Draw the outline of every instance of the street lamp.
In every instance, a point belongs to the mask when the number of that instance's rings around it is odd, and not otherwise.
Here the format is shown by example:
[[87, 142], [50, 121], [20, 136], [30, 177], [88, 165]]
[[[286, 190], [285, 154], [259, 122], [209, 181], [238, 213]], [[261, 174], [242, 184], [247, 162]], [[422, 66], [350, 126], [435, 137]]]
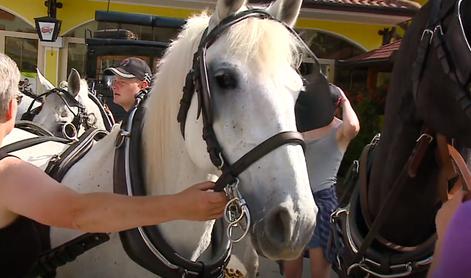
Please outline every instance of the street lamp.
[[48, 0], [43, 3], [47, 6], [48, 10], [48, 16], [43, 17], [35, 18], [36, 31], [41, 41], [49, 42], [53, 42], [57, 39], [60, 29], [61, 25], [61, 21], [56, 18], [56, 8], [62, 8], [62, 3], [58, 2], [55, 0]]

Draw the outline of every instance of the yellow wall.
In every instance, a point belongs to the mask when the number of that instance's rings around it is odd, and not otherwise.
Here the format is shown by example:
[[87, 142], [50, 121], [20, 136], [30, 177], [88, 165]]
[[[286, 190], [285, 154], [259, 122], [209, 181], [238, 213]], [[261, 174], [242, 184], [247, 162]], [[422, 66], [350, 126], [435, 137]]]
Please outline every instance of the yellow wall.
[[56, 48], [46, 48], [45, 53], [45, 73], [44, 73], [47, 79], [53, 84], [57, 85], [59, 80], [58, 81], [58, 77], [59, 59], [59, 50]]

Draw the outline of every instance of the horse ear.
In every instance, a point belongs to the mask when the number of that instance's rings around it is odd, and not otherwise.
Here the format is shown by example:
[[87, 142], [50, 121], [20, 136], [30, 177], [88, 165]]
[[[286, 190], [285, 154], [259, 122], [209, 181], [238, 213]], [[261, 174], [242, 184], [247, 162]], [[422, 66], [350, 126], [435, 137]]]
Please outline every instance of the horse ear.
[[37, 75], [40, 83], [44, 88], [46, 91], [51, 90], [54, 88], [54, 85], [48, 80], [46, 78], [41, 72], [39, 69], [40, 68], [36, 68]]
[[71, 95], [75, 97], [79, 94], [80, 90], [80, 75], [76, 69], [72, 68], [68, 78], [68, 91]]
[[289, 26], [293, 27], [297, 19], [302, 4], [302, 0], [278, 0], [272, 4], [268, 9], [267, 7], [267, 12], [277, 19], [283, 22]]
[[212, 18], [211, 19], [211, 23], [215, 25], [221, 21], [223, 19], [235, 13], [245, 6], [246, 2], [246, 0], [218, 0], [216, 4], [216, 9], [214, 14]]

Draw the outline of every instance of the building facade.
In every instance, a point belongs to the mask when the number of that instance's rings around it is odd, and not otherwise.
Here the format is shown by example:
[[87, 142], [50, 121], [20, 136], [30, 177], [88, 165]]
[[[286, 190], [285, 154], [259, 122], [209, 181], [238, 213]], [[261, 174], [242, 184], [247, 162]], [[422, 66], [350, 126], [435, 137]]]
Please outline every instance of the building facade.
[[[0, 0], [0, 52], [7, 54], [17, 62], [24, 78], [28, 78], [34, 89], [37, 67], [54, 85], [66, 78], [70, 68], [77, 68], [82, 74], [85, 69], [86, 49], [85, 38], [91, 33], [104, 27], [95, 21], [95, 11], [104, 10], [153, 15], [183, 19], [214, 6], [215, 1], [203, 0], [59, 0], [63, 7], [57, 10], [57, 17], [62, 23], [58, 41], [54, 43], [44, 43], [39, 41], [34, 25], [34, 18], [47, 15], [47, 9], [42, 0]], [[305, 0], [296, 28], [310, 45], [316, 54], [321, 58], [329, 77], [333, 78], [335, 60], [346, 59], [381, 46], [383, 42], [383, 36], [377, 32], [384, 30], [388, 30], [393, 26], [410, 18], [417, 9], [417, 5], [406, 0], [370, 0], [358, 2], [351, 0]], [[139, 33], [141, 39], [170, 39], [175, 34], [164, 34], [162, 38], [146, 38], [147, 31], [142, 28], [134, 31]], [[268, 1], [254, 1], [256, 5], [263, 4]]]

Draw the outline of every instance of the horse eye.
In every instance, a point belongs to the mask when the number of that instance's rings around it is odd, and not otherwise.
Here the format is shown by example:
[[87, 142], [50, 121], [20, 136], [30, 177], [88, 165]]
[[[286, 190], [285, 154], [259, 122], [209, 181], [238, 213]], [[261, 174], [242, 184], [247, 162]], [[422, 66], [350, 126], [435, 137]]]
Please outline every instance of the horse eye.
[[231, 73], [226, 71], [218, 71], [214, 76], [218, 86], [221, 88], [226, 89], [235, 89], [237, 86], [237, 81], [234, 74]]

